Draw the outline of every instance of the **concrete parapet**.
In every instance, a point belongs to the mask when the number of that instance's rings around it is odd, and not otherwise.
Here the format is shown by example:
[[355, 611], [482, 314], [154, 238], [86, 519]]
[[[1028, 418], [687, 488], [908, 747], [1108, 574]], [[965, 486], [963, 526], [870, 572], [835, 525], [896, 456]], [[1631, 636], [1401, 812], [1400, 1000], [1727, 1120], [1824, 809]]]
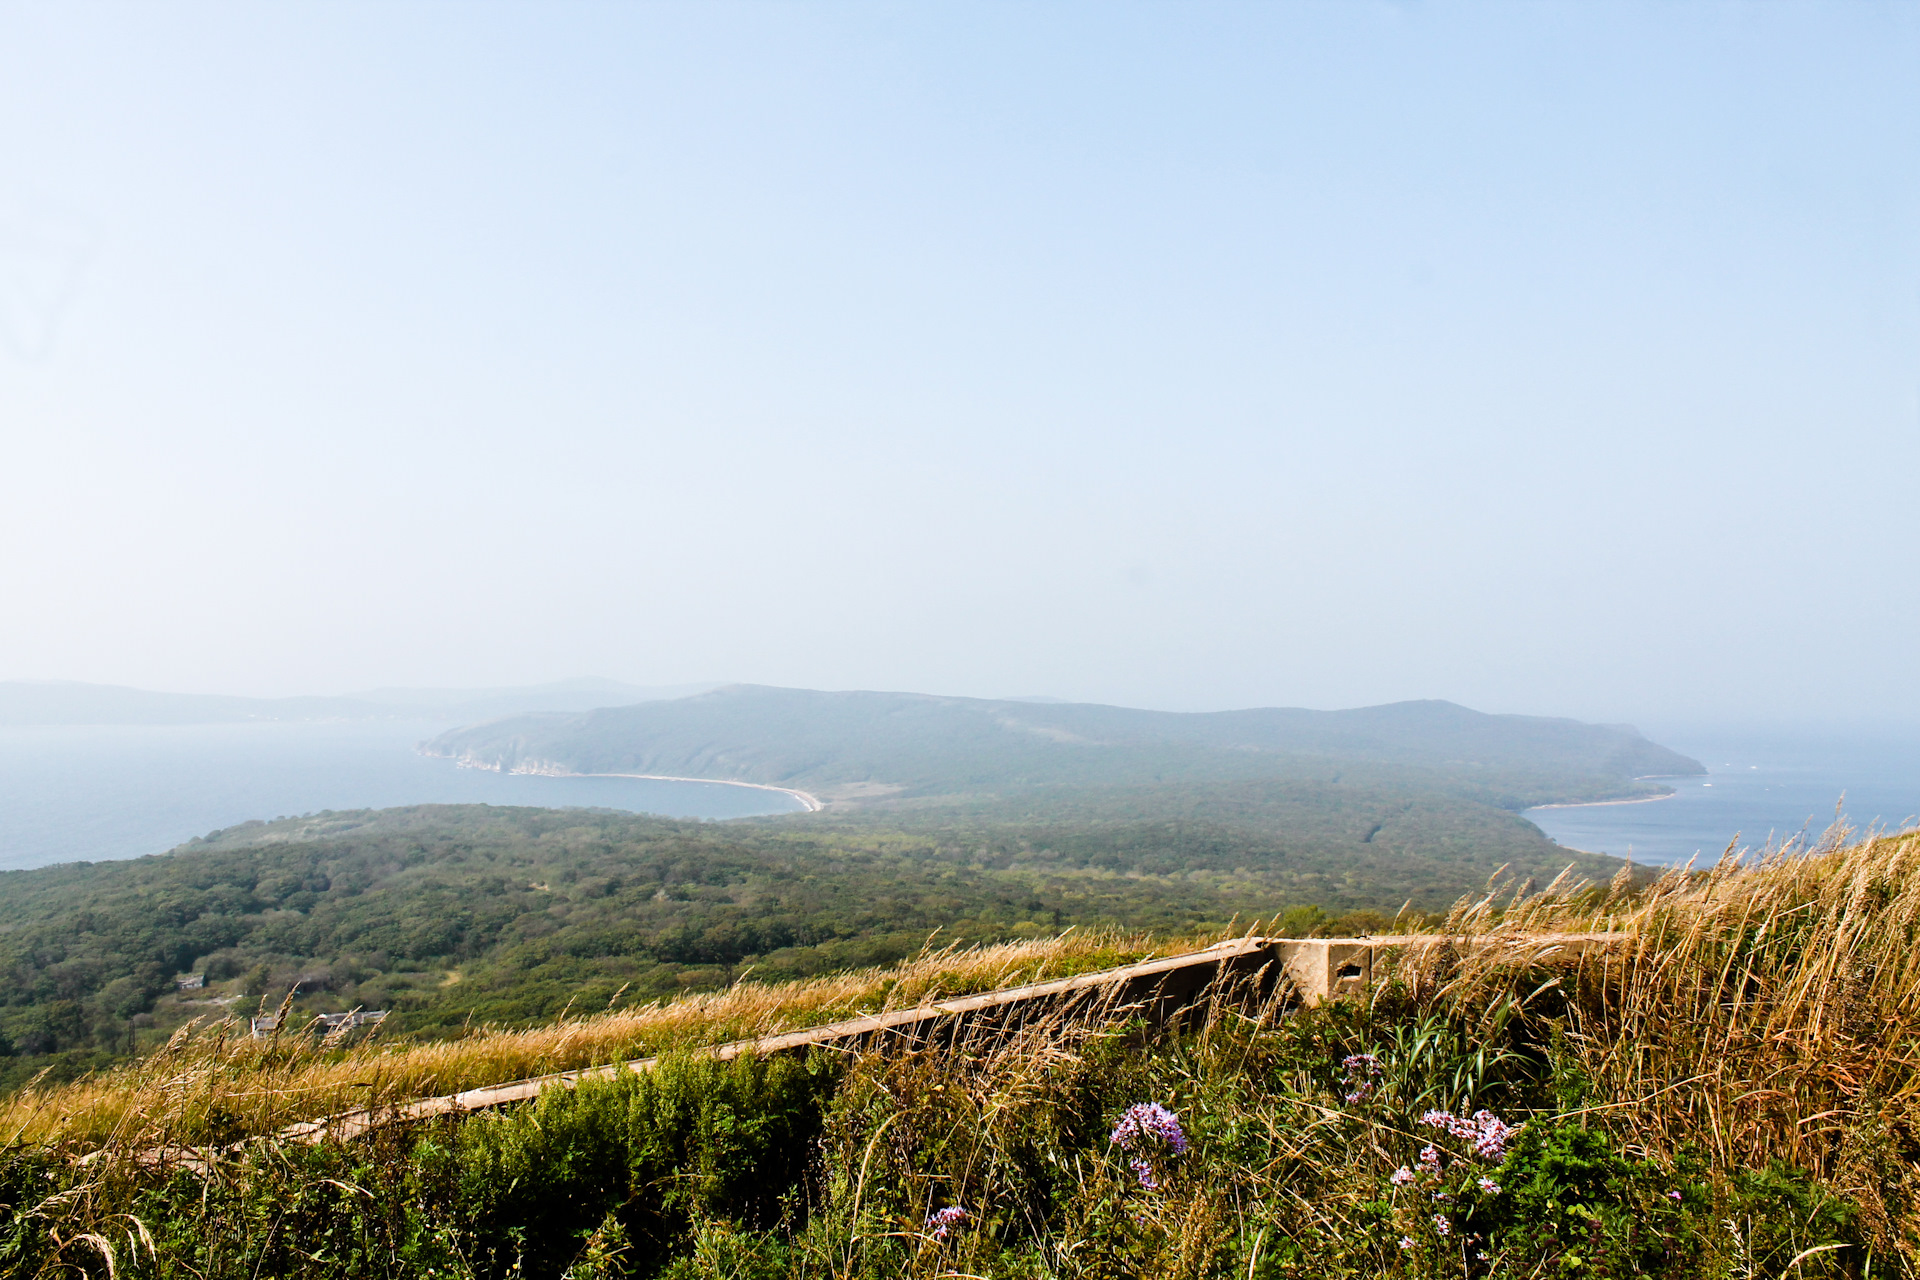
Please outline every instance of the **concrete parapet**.
[[1338, 939], [1262, 940], [1282, 964], [1285, 977], [1303, 1003], [1312, 1005], [1345, 995], [1360, 995], [1395, 958], [1420, 959], [1444, 951], [1479, 956], [1493, 949], [1540, 961], [1577, 958], [1594, 950], [1620, 946], [1632, 939], [1631, 933], [1572, 934], [1388, 935]]
[[[925, 1004], [764, 1037], [721, 1044], [704, 1051], [719, 1059], [800, 1051], [819, 1046], [922, 1045], [953, 1037], [963, 1029], [1014, 1029], [1048, 1019], [1098, 1010], [1160, 1022], [1181, 1019], [1212, 992], [1237, 1002], [1317, 1005], [1329, 999], [1361, 994], [1397, 961], [1442, 952], [1479, 954], [1495, 948], [1530, 961], [1566, 960], [1630, 942], [1630, 933], [1514, 935], [1400, 935], [1323, 939], [1238, 938], [1198, 951], [1097, 972]], [[309, 1142], [351, 1138], [383, 1124], [494, 1107], [531, 1099], [550, 1087], [572, 1088], [585, 1080], [650, 1069], [658, 1059], [651, 1058], [481, 1087], [377, 1109], [360, 1109], [291, 1126], [278, 1132], [281, 1139]], [[213, 1153], [191, 1153], [188, 1164], [204, 1163]]]

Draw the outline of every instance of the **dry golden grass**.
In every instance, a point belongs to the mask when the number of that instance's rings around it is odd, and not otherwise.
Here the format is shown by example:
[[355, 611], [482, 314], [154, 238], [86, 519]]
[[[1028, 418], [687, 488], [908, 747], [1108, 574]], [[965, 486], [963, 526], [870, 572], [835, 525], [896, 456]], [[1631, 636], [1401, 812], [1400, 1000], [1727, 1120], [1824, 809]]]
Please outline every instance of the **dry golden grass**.
[[1830, 1181], [1867, 1209], [1877, 1230], [1920, 1226], [1920, 830], [1854, 842], [1838, 827], [1811, 847], [1779, 846], [1743, 860], [1730, 855], [1706, 870], [1674, 869], [1635, 893], [1622, 881], [1567, 898], [1545, 894], [1500, 912], [1492, 900], [1461, 907], [1449, 921], [1450, 931], [1515, 933], [1613, 928], [1632, 933], [1629, 943], [1586, 960], [1547, 990], [1522, 989], [1498, 963], [1464, 950], [1409, 976], [1445, 1005], [1492, 1018], [1507, 994], [1524, 998], [1535, 1015], [1556, 1017], [1572, 1054], [1613, 1116], [1645, 1153], [1666, 1161], [1690, 1146], [1721, 1167], [1761, 1167], [1787, 1161]]
[[[1617, 930], [1632, 938], [1557, 975], [1517, 971], [1501, 950], [1463, 948], [1402, 967], [1420, 1002], [1493, 1021], [1517, 998], [1531, 1017], [1553, 1019], [1606, 1107], [1633, 1118], [1634, 1142], [1663, 1161], [1691, 1144], [1728, 1167], [1785, 1159], [1854, 1189], [1876, 1187], [1868, 1201], [1920, 1203], [1920, 1047], [1920, 831], [1850, 843], [1838, 829], [1812, 847], [1776, 848], [1744, 861], [1729, 856], [1707, 870], [1673, 869], [1638, 890], [1625, 875], [1606, 886], [1495, 896], [1457, 906], [1440, 931], [1456, 936]], [[230, 1141], [321, 1115], [755, 1036], [1189, 950], [1214, 939], [1157, 940], [1132, 934], [1072, 934], [1059, 938], [924, 955], [890, 968], [785, 984], [751, 984], [629, 1011], [577, 1017], [528, 1031], [483, 1030], [451, 1042], [328, 1049], [301, 1035], [256, 1042], [232, 1022], [182, 1031], [166, 1049], [134, 1064], [68, 1085], [26, 1090], [0, 1102], [0, 1136], [74, 1151]]]
[[1144, 935], [1071, 932], [1062, 937], [932, 953], [886, 968], [778, 984], [741, 983], [724, 992], [691, 996], [630, 1010], [571, 1018], [522, 1032], [482, 1028], [459, 1040], [415, 1045], [381, 1044], [378, 1038], [347, 1049], [332, 1048], [300, 1034], [254, 1041], [240, 1021], [183, 1027], [163, 1050], [124, 1067], [57, 1087], [26, 1089], [0, 1102], [0, 1137], [75, 1150], [135, 1150], [230, 1141], [356, 1107], [386, 1104], [545, 1074], [766, 1035], [1008, 986], [1068, 976], [1187, 950], [1213, 939], [1158, 941]]
[[[1471, 1047], [1555, 1039], [1554, 1075], [1529, 1058], [1524, 1080], [1547, 1105], [1526, 1120], [1598, 1128], [1660, 1170], [1707, 1169], [1676, 1181], [1719, 1197], [1744, 1172], [1784, 1162], [1814, 1175], [1816, 1196], [1858, 1208], [1857, 1236], [1888, 1274], [1913, 1274], [1920, 1207], [1920, 831], [1850, 843], [1841, 829], [1816, 844], [1667, 872], [1651, 885], [1554, 886], [1460, 903], [1441, 927], [1453, 938], [1617, 931], [1619, 945], [1545, 963], [1527, 948], [1452, 946], [1407, 953], [1369, 1011], [1343, 1007], [1297, 1022], [1222, 988], [1196, 1032], [1121, 1061], [1113, 1053], [1121, 1010], [1094, 1004], [999, 1028], [982, 1023], [951, 1042], [851, 1055], [822, 1138], [823, 1197], [800, 1245], [810, 1275], [962, 1274], [920, 1227], [939, 1204], [1019, 1204], [1038, 1151], [1080, 1183], [1056, 1218], [1032, 1224], [1035, 1247], [1060, 1262], [1109, 1238], [1121, 1220], [1160, 1232], [1155, 1274], [1202, 1274], [1228, 1239], [1251, 1249], [1234, 1271], [1252, 1273], [1266, 1231], [1342, 1248], [1367, 1237], [1394, 1165], [1427, 1137], [1403, 1114], [1389, 1125], [1340, 1107], [1313, 1064], [1341, 1061], [1330, 1027], [1379, 1036], [1380, 1061], [1403, 1074], [1401, 1100], [1458, 1077]], [[1187, 950], [1210, 941], [1105, 934], [938, 953], [880, 970], [716, 994], [440, 1044], [330, 1050], [301, 1038], [254, 1043], [229, 1026], [181, 1036], [164, 1052], [110, 1074], [0, 1102], [0, 1131], [75, 1156], [103, 1151], [108, 1158], [61, 1170], [73, 1183], [33, 1212], [59, 1225], [53, 1253], [104, 1233], [152, 1170], [127, 1157], [165, 1146], [231, 1139], [330, 1112], [781, 1031]], [[1195, 1112], [1251, 1136], [1242, 1164], [1217, 1166], [1145, 1212], [1117, 1152], [1068, 1142], [1084, 1100], [1106, 1096], [1119, 1081], [1125, 1098], [1185, 1097]], [[1748, 1236], [1726, 1241], [1718, 1206], [1701, 1218], [1703, 1274], [1810, 1274], [1845, 1241], [1790, 1241], [1788, 1271], [1756, 1269]], [[536, 1131], [551, 1118], [611, 1093], [558, 1093], [460, 1132], [467, 1136]], [[1460, 1054], [1419, 1059], [1388, 1042], [1409, 1021], [1437, 1025]], [[208, 1230], [225, 1229], [204, 1188], [238, 1187], [254, 1174], [226, 1161], [194, 1194]], [[259, 1162], [261, 1187], [299, 1186], [271, 1160]], [[1578, 1103], [1562, 1103], [1563, 1072], [1592, 1082]], [[1001, 1242], [985, 1233], [977, 1238], [983, 1274]], [[235, 1273], [258, 1275], [265, 1248]]]

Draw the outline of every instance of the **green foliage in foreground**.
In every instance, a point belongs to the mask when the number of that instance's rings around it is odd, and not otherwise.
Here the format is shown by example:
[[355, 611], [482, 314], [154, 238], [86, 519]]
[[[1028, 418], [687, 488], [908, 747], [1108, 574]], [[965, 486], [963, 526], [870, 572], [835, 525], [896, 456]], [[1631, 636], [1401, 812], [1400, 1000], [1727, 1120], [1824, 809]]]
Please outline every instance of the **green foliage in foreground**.
[[[1369, 1011], [1342, 1005], [1258, 1025], [1228, 1014], [1204, 1030], [1166, 1039], [1124, 1027], [1089, 1030], [1061, 1041], [978, 1043], [911, 1053], [718, 1064], [681, 1058], [650, 1074], [552, 1092], [520, 1110], [385, 1132], [356, 1146], [262, 1149], [209, 1175], [78, 1166], [16, 1148], [0, 1164], [0, 1267], [8, 1276], [105, 1275], [108, 1250], [121, 1277], [538, 1277], [751, 1277], [755, 1280], [962, 1275], [993, 1277], [1579, 1276], [1903, 1275], [1905, 1253], [1868, 1237], [1845, 1195], [1792, 1168], [1728, 1168], [1695, 1151], [1666, 1166], [1634, 1153], [1632, 1112], [1586, 1110], [1578, 1078], [1515, 1021], [1494, 1040], [1390, 1000]], [[1522, 1127], [1503, 1153], [1487, 1154], [1420, 1121], [1431, 1108], [1493, 1111]], [[1116, 1149], [1111, 1134], [1125, 1108], [1146, 1100], [1177, 1111], [1189, 1146]], [[942, 1238], [930, 1216], [949, 1207], [962, 1213]]]
[[[607, 1004], [726, 984], [748, 969], [757, 980], [782, 979], [889, 962], [914, 953], [937, 931], [940, 944], [1050, 935], [1069, 925], [1112, 925], [1187, 935], [1258, 916], [1304, 931], [1379, 927], [1407, 901], [1432, 909], [1479, 888], [1497, 866], [1547, 881], [1571, 860], [1587, 875], [1606, 879], [1619, 863], [1556, 849], [1516, 815], [1439, 796], [1393, 794], [1351, 784], [1242, 784], [1205, 791], [1147, 788], [1061, 793], [909, 809], [879, 816], [713, 825], [602, 811], [430, 806], [246, 825], [158, 858], [0, 873], [0, 1088], [53, 1066], [66, 1078], [137, 1046], [152, 1047], [189, 1016], [250, 1013], [299, 984], [301, 1014], [365, 1007], [397, 1011], [382, 1034], [447, 1035], [469, 1024], [529, 1024]], [[204, 972], [206, 990], [174, 995], [173, 976]]]

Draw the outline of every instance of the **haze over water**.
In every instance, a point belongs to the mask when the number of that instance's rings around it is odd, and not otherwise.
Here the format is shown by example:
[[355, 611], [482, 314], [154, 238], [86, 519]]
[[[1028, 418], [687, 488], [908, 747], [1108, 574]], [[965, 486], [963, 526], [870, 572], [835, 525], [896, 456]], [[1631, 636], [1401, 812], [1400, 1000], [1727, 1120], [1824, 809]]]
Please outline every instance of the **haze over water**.
[[434, 803], [605, 807], [673, 816], [718, 819], [794, 811], [799, 801], [773, 791], [717, 783], [501, 775], [419, 755], [416, 744], [447, 727], [434, 721], [393, 721], [324, 723], [289, 722], [170, 726], [45, 726], [0, 728], [0, 870], [72, 861], [122, 859], [162, 852], [192, 837], [241, 822], [320, 811]]
[[[0, 676], [265, 696], [392, 686], [503, 687], [571, 670], [670, 685], [728, 676], [788, 688], [1035, 692], [1120, 706], [1358, 706], [1421, 698], [1599, 722], [1920, 719], [1920, 541], [1910, 530], [1920, 388], [1920, 7], [1909, 4], [1106, 4], [56, 5], [0, 0], [0, 432], [13, 485], [0, 509]], [[1844, 627], [1822, 608], [1753, 609], [1754, 602], [1846, 601]]]
[[[173, 726], [57, 726], [0, 728], [0, 869], [135, 857], [164, 851], [192, 837], [239, 822], [319, 811], [431, 803], [602, 807], [713, 820], [794, 811], [799, 803], [780, 793], [722, 784], [494, 774], [419, 755], [415, 745], [446, 727], [434, 721], [275, 723]], [[1668, 864], [1715, 857], [1737, 836], [1744, 846], [1826, 829], [1843, 794], [1845, 816], [1856, 828], [1903, 826], [1920, 812], [1920, 736], [1877, 738], [1678, 732], [1653, 737], [1709, 765], [1708, 776], [1671, 778], [1675, 796], [1651, 803], [1532, 809], [1525, 814], [1554, 840], [1569, 847]]]
[[1920, 815], [1920, 734], [1897, 737], [1780, 736], [1757, 733], [1680, 734], [1654, 735], [1659, 741], [1701, 761], [1710, 770], [1706, 776], [1662, 779], [1676, 789], [1673, 797], [1648, 803], [1537, 808], [1525, 814], [1560, 845], [1660, 864], [1681, 864], [1698, 855], [1703, 863], [1717, 857], [1736, 836], [1742, 846], [1755, 848], [1804, 833], [1815, 839], [1835, 820], [1837, 804], [1844, 798], [1843, 818], [1860, 832], [1876, 827], [1899, 830]]

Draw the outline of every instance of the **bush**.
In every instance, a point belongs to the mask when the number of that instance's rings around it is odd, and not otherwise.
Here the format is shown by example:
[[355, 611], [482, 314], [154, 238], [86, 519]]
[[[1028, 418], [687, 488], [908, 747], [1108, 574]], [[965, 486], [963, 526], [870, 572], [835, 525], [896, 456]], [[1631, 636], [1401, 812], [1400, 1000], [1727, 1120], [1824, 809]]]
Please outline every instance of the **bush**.
[[838, 1072], [830, 1057], [809, 1058], [737, 1059], [727, 1064], [694, 1057], [669, 1058], [653, 1070], [550, 1092], [520, 1111], [476, 1117], [461, 1127], [453, 1145], [422, 1150], [423, 1165], [449, 1177], [457, 1189], [460, 1228], [474, 1243], [468, 1259], [480, 1275], [557, 1276], [580, 1255], [610, 1215], [626, 1242], [618, 1266], [649, 1276], [684, 1244], [696, 1221], [725, 1220], [756, 1229], [780, 1222], [784, 1195], [800, 1181]]
[[1464, 1226], [1485, 1239], [1484, 1254], [1495, 1269], [1504, 1266], [1531, 1274], [1606, 1277], [1691, 1275], [1700, 1250], [1692, 1214], [1674, 1177], [1654, 1165], [1622, 1156], [1603, 1134], [1575, 1123], [1543, 1121], [1524, 1126], [1503, 1164], [1488, 1176], [1500, 1193], [1479, 1197]]

